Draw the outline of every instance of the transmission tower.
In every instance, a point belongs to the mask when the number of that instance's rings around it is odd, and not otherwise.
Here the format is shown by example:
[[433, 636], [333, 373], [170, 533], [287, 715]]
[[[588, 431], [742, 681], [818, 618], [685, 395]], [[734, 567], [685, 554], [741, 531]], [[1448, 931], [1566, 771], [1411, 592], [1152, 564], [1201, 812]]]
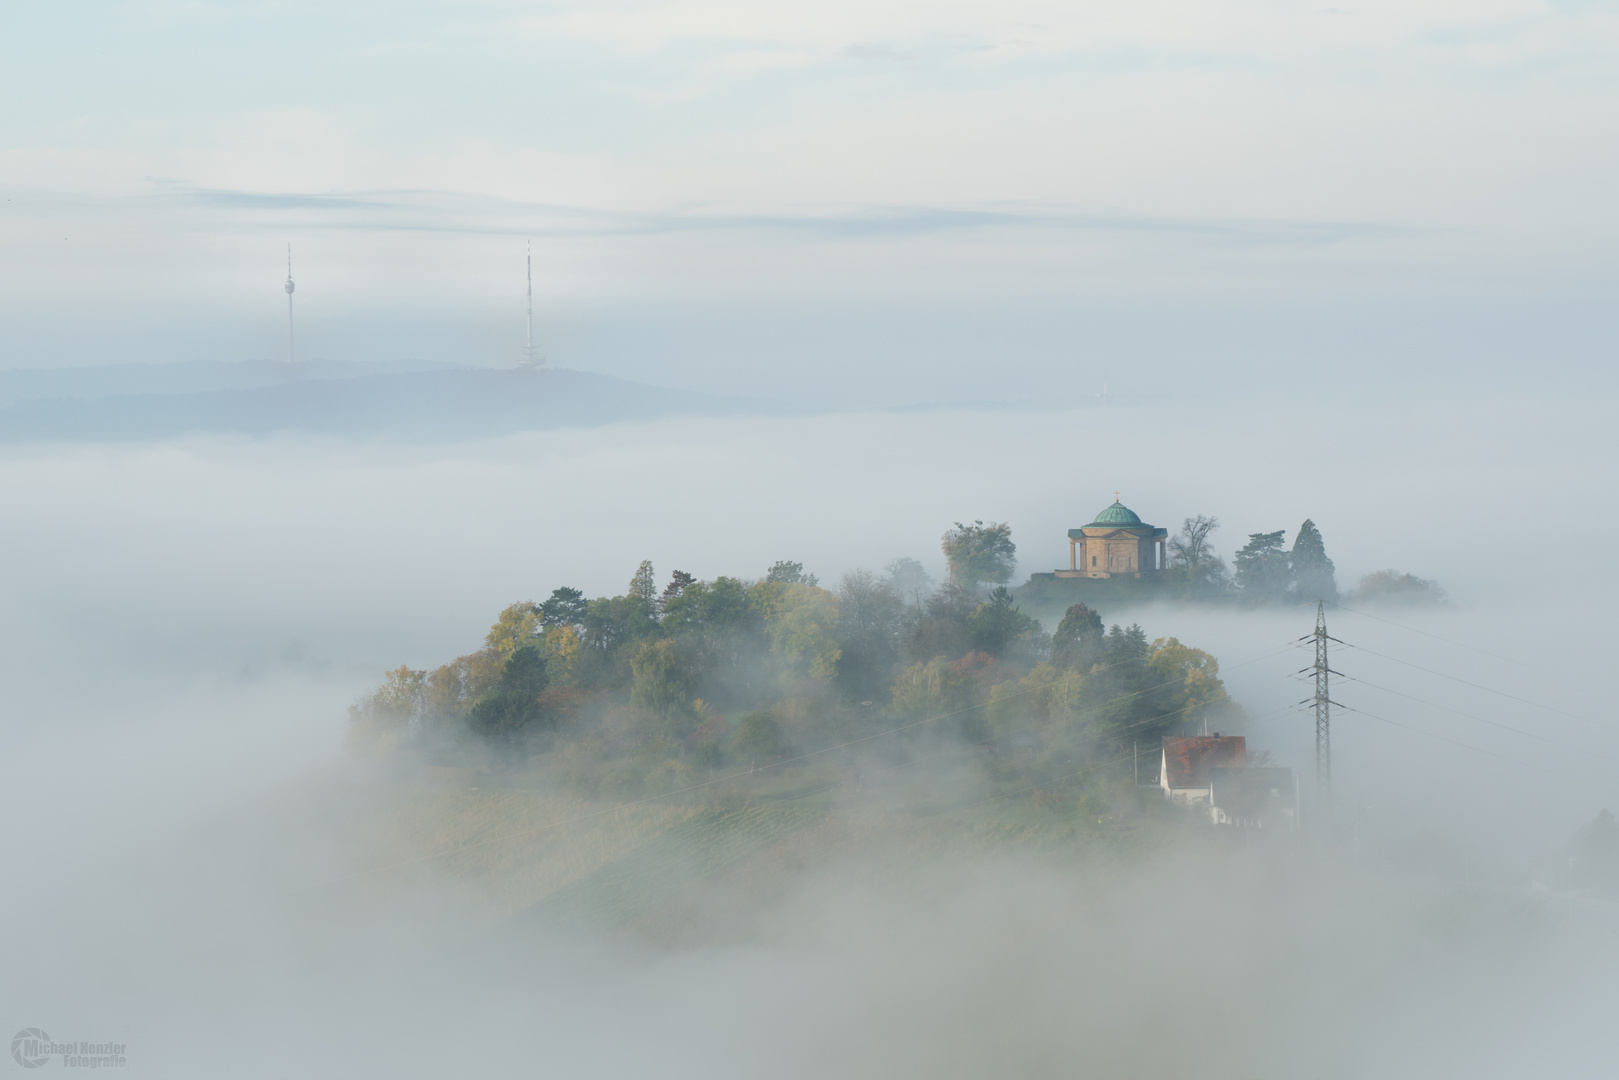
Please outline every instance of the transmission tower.
[[1314, 675], [1315, 691], [1313, 698], [1306, 702], [1314, 705], [1316, 749], [1317, 816], [1322, 823], [1330, 822], [1332, 809], [1331, 788], [1331, 746], [1329, 678], [1330, 674], [1341, 674], [1331, 671], [1328, 660], [1328, 642], [1343, 643], [1328, 635], [1323, 601], [1318, 601], [1317, 623], [1313, 633], [1304, 639], [1314, 642], [1315, 660], [1311, 668], [1303, 669]]
[[284, 287], [288, 300], [288, 364], [295, 364], [295, 349], [293, 319], [293, 295], [295, 287], [291, 272], [290, 242], [287, 246], [287, 258], [288, 272]]
[[534, 344], [533, 323], [532, 275], [531, 241], [529, 240], [526, 255], [527, 295], [527, 334], [523, 360], [520, 362], [520, 366], [532, 369], [537, 367], [545, 361]]

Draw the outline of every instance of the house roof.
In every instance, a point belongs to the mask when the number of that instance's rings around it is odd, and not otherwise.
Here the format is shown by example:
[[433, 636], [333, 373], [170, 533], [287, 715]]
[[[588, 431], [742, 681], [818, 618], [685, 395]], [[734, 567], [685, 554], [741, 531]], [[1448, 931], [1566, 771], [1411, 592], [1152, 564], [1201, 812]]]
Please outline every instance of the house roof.
[[1098, 513], [1095, 520], [1085, 527], [1103, 527], [1124, 528], [1143, 525], [1141, 519], [1133, 512], [1116, 500], [1115, 502]]
[[1240, 768], [1246, 765], [1245, 737], [1239, 736], [1217, 736], [1164, 737], [1162, 742], [1163, 756], [1163, 775], [1160, 780], [1171, 789], [1206, 787], [1210, 784], [1210, 768]]

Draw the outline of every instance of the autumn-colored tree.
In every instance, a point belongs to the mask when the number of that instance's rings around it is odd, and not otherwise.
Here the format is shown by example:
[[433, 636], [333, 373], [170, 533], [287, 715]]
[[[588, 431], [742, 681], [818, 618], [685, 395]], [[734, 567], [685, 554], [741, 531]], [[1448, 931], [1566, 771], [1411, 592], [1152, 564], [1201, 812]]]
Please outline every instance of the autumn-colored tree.
[[1153, 683], [1153, 710], [1165, 730], [1199, 730], [1205, 719], [1219, 727], [1230, 728], [1240, 720], [1240, 711], [1230, 699], [1220, 678], [1218, 659], [1205, 651], [1184, 645], [1174, 637], [1155, 639], [1148, 654], [1148, 665]]
[[352, 750], [373, 752], [397, 749], [422, 713], [424, 685], [427, 673], [402, 666], [387, 673], [383, 684], [374, 692], [349, 708], [350, 723], [345, 743]]
[[519, 647], [538, 644], [543, 626], [539, 606], [531, 601], [523, 601], [510, 605], [502, 611], [486, 636], [485, 644], [499, 652], [503, 660], [510, 657]]
[[970, 590], [985, 582], [1004, 583], [1010, 579], [1015, 565], [1016, 548], [1011, 538], [1010, 526], [1005, 523], [991, 523], [987, 525], [980, 519], [969, 525], [959, 522], [942, 536], [941, 547], [949, 568], [950, 580], [958, 586]]
[[582, 639], [577, 630], [571, 625], [549, 627], [544, 635], [542, 648], [548, 670], [556, 682], [570, 683], [576, 674], [575, 669], [583, 649]]

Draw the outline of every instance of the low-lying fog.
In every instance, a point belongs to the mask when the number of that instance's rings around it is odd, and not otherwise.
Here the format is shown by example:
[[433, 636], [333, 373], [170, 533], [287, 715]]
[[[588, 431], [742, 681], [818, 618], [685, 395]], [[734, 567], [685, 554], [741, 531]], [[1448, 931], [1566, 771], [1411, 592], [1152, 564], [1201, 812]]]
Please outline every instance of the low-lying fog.
[[[156, 1075], [955, 1076], [1611, 1076], [1619, 1064], [1610, 1036], [1619, 912], [1530, 892], [1530, 860], [1619, 799], [1619, 729], [1607, 686], [1619, 576], [1603, 541], [1615, 533], [1613, 402], [1549, 395], [1536, 398], [1269, 398], [1217, 405], [1098, 403], [1070, 411], [974, 410], [666, 422], [431, 446], [288, 440], [10, 448], [0, 451], [0, 559], [5, 921], [0, 1019], [60, 1038], [124, 1042], [131, 1068]], [[426, 669], [475, 648], [503, 606], [573, 584], [591, 595], [621, 592], [642, 558], [668, 573], [760, 575], [777, 559], [800, 560], [824, 582], [909, 554], [940, 575], [939, 535], [955, 521], [1009, 521], [1024, 575], [1066, 564], [1065, 532], [1113, 500], [1114, 491], [1146, 521], [1172, 529], [1195, 513], [1217, 514], [1226, 559], [1252, 533], [1318, 523], [1346, 593], [1363, 573], [1392, 566], [1441, 583], [1455, 606], [1330, 614], [1339, 682], [1334, 748], [1339, 812], [1362, 836], [1358, 845], [1286, 858], [1260, 851], [1066, 863], [1019, 853], [920, 866], [897, 878], [862, 860], [812, 867], [741, 934], [668, 948], [506, 919], [476, 887], [426, 867], [372, 874], [355, 852], [386, 799], [343, 760], [344, 708], [400, 663]], [[1311, 692], [1290, 677], [1311, 659], [1284, 646], [1313, 629], [1313, 611], [1251, 613], [1162, 607], [1107, 615], [1212, 651], [1250, 719], [1249, 744], [1312, 776], [1312, 721], [1289, 708]]]

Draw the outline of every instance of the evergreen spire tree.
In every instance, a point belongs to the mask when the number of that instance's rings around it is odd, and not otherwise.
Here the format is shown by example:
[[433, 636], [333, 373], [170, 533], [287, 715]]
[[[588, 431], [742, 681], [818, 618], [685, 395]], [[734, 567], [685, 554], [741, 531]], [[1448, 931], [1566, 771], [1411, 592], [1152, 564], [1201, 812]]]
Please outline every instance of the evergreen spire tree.
[[1249, 602], [1258, 604], [1286, 599], [1291, 578], [1288, 556], [1283, 546], [1285, 529], [1267, 533], [1249, 534], [1249, 542], [1235, 556], [1236, 581]]
[[650, 560], [644, 560], [640, 564], [630, 583], [627, 595], [633, 599], [639, 600], [645, 607], [648, 616], [655, 620], [660, 608], [653, 565]]
[[1322, 535], [1312, 520], [1306, 519], [1300, 527], [1290, 554], [1290, 559], [1294, 580], [1295, 595], [1301, 600], [1322, 600], [1335, 601], [1337, 597], [1334, 564], [1325, 551]]
[[1103, 649], [1104, 629], [1100, 615], [1081, 602], [1068, 608], [1053, 637], [1051, 661], [1059, 670], [1088, 671], [1100, 661]]

